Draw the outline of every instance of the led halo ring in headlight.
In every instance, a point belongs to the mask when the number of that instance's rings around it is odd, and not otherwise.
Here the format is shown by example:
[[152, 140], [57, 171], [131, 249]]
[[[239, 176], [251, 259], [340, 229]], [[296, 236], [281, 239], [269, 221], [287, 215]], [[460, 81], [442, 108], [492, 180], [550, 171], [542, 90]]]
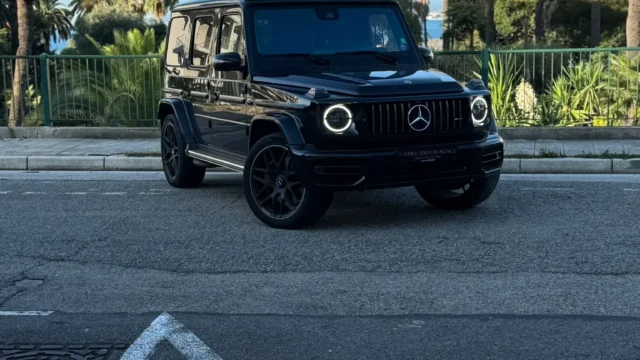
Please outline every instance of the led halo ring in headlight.
[[471, 114], [474, 125], [478, 126], [482, 126], [489, 115], [489, 106], [487, 101], [484, 97], [480, 96], [474, 99], [471, 104]]
[[[329, 130], [335, 133], [341, 133], [345, 131], [350, 128], [353, 122], [353, 116], [350, 110], [344, 105], [340, 104], [336, 104], [326, 109], [323, 116], [323, 122], [325, 127]], [[335, 118], [337, 117], [344, 117], [341, 119]], [[339, 122], [342, 124], [335, 124], [335, 122]]]

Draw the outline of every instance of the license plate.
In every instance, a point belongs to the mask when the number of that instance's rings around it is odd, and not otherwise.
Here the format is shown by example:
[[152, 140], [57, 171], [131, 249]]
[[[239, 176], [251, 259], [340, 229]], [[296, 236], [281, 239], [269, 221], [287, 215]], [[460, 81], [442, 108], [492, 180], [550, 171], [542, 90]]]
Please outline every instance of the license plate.
[[426, 149], [404, 150], [398, 152], [397, 156], [400, 163], [425, 163], [436, 162], [444, 160], [456, 160], [457, 151], [456, 149], [448, 148], [440, 148], [438, 149]]

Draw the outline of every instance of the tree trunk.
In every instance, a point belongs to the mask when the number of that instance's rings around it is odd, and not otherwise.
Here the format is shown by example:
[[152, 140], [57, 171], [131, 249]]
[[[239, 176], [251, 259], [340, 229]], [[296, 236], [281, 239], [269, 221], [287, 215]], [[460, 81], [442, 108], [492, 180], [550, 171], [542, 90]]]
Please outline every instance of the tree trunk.
[[[24, 101], [24, 85], [21, 81], [26, 78], [27, 62], [25, 58], [17, 58], [15, 62], [13, 84], [13, 90], [9, 122], [9, 127], [17, 127], [22, 126], [22, 122], [24, 111], [23, 107]], [[16, 52], [16, 57], [23, 57], [28, 55], [30, 45], [29, 40], [29, 12], [27, 0], [17, 0], [18, 36], [18, 48]]]
[[628, 15], [627, 20], [626, 27], [627, 47], [640, 47], [640, 0], [629, 0]]
[[591, 26], [590, 47], [596, 47], [600, 44], [601, 38], [601, 0], [592, 0], [591, 5]]
[[487, 22], [485, 38], [485, 42], [487, 46], [494, 45], [496, 38], [495, 15], [495, 0], [486, 0], [486, 5], [487, 7], [486, 12]]
[[475, 42], [474, 40], [475, 36], [475, 32], [473, 29], [470, 33], [470, 50], [474, 50], [475, 46]]
[[424, 34], [424, 46], [427, 47], [428, 47], [428, 29], [427, 22], [428, 20], [426, 16], [423, 18]]
[[18, 24], [17, 5], [16, 0], [11, 0], [9, 4], [9, 23], [10, 29], [11, 53], [14, 54], [17, 52], [19, 40], [18, 42]]
[[446, 34], [447, 31], [449, 27], [447, 13], [449, 6], [449, 0], [443, 0], [443, 29], [444, 33], [443, 38], [443, 48], [446, 52], [446, 50], [450, 50], [451, 46], [450, 41], [449, 43], [449, 38]]
[[540, 43], [544, 42], [545, 37], [546, 33], [544, 15], [544, 10], [545, 0], [538, 0], [536, 4], [535, 15], [535, 31], [536, 43]]

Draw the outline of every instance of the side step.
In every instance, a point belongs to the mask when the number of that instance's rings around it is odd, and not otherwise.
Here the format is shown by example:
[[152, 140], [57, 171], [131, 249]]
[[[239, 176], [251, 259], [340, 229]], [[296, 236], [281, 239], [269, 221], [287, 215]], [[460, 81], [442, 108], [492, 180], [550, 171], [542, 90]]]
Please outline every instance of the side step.
[[228, 160], [219, 158], [222, 156], [216, 156], [205, 153], [199, 150], [188, 150], [187, 155], [193, 158], [204, 162], [223, 167], [238, 172], [244, 172], [244, 166]]

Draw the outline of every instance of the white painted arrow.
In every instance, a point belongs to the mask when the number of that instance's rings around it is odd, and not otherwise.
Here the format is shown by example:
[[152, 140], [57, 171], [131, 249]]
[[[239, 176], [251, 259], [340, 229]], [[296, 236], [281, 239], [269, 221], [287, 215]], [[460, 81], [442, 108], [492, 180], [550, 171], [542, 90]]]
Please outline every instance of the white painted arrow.
[[189, 360], [223, 360], [218, 355], [182, 324], [166, 312], [157, 317], [150, 325], [127, 350], [120, 359], [123, 360], [145, 360], [150, 359], [152, 354], [156, 351], [159, 343], [166, 339], [170, 343]]

